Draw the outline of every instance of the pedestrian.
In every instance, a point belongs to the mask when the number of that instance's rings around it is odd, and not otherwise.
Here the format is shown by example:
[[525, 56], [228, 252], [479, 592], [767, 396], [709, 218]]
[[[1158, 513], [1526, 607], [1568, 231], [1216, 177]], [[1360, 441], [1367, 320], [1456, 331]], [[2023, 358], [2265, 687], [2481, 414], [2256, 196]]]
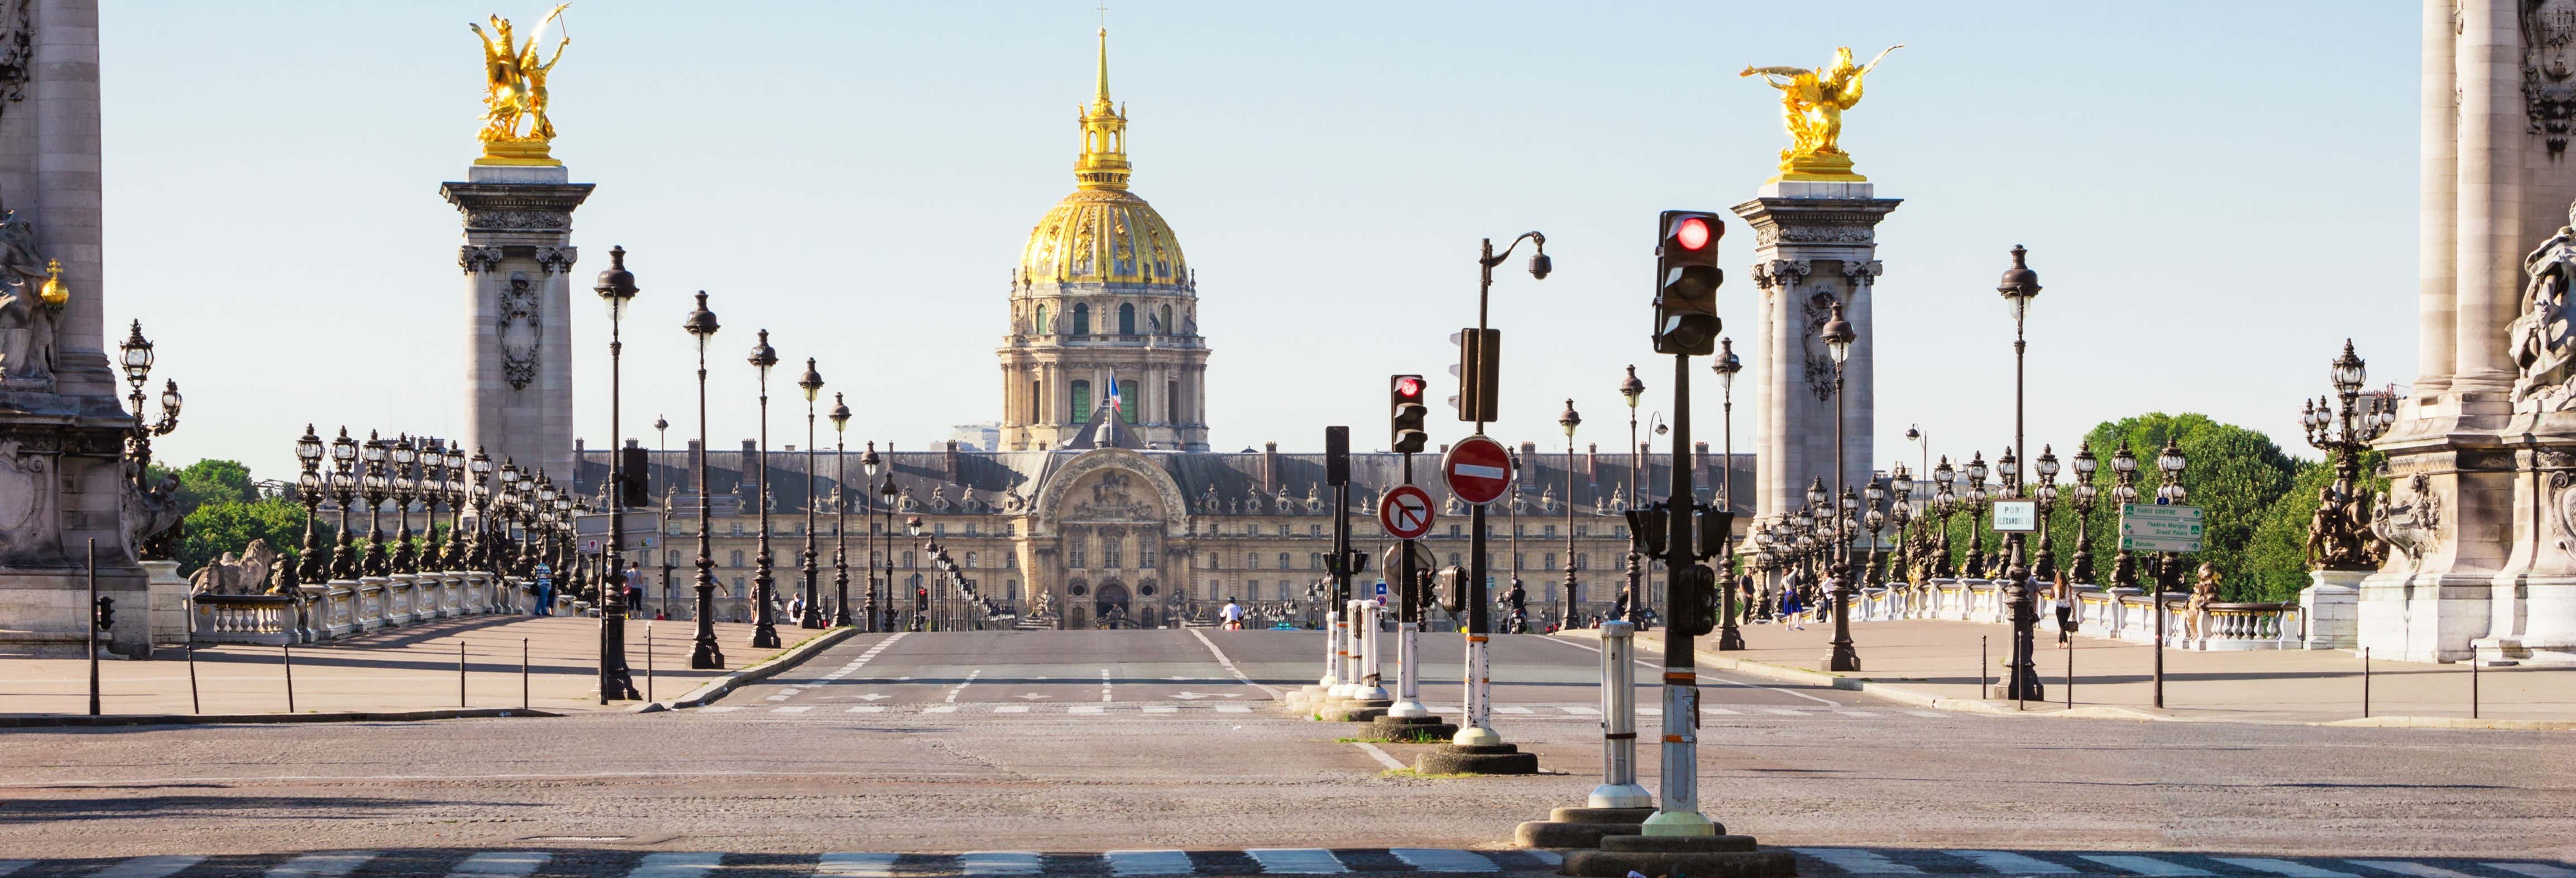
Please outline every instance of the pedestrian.
[[2058, 642], [2062, 647], [2071, 649], [2071, 637], [2077, 625], [2074, 615], [2074, 595], [2072, 587], [2063, 571], [2059, 571], [2054, 577], [2051, 590], [2058, 627]]
[[1228, 630], [1242, 630], [1244, 626], [1244, 610], [1236, 601], [1235, 597], [1229, 596], [1226, 604], [1222, 609], [1220, 613], [1224, 628]]
[[1802, 594], [1794, 587], [1784, 588], [1780, 611], [1786, 624], [1793, 630], [1804, 630], [1804, 625], [1800, 615], [1805, 608]]

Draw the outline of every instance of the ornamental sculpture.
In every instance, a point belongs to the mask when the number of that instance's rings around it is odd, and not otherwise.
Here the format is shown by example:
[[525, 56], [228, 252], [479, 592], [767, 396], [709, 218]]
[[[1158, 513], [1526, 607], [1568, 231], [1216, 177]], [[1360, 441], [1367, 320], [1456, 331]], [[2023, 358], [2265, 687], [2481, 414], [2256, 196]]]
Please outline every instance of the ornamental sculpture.
[[2373, 570], [2382, 564], [2386, 555], [2379, 540], [2373, 539], [2372, 514], [2362, 495], [2361, 458], [2373, 441], [2384, 435], [2396, 419], [2393, 392], [2374, 393], [2365, 400], [2361, 389], [2367, 379], [2366, 366], [2348, 339], [2342, 353], [2330, 363], [2329, 376], [2341, 402], [2324, 397], [2304, 402], [2299, 418], [2307, 443], [2327, 453], [2335, 469], [2335, 480], [2318, 488], [2318, 504], [2312, 515], [2304, 551], [2308, 565], [2321, 570]]
[[487, 19], [493, 29], [487, 33], [481, 25], [468, 24], [483, 45], [487, 84], [479, 138], [486, 150], [476, 164], [501, 165], [561, 165], [549, 155], [549, 146], [556, 133], [548, 115], [547, 79], [569, 43], [568, 34], [560, 37], [550, 58], [539, 62], [539, 45], [546, 27], [554, 22], [569, 4], [554, 6], [524, 43], [515, 41], [511, 22], [494, 14]]
[[2521, 298], [2519, 315], [2509, 325], [2507, 331], [2518, 373], [2511, 395], [2519, 410], [2551, 411], [2566, 408], [2571, 396], [2571, 378], [2576, 378], [2576, 333], [2571, 333], [2568, 305], [2571, 279], [2576, 279], [2576, 228], [2576, 205], [2570, 205], [2570, 226], [2564, 226], [2527, 256], [2522, 264], [2529, 278]]
[[1747, 66], [1739, 75], [1744, 77], [1762, 75], [1771, 86], [1783, 92], [1783, 117], [1794, 144], [1781, 152], [1780, 179], [1860, 181], [1866, 179], [1852, 172], [1853, 161], [1839, 146], [1842, 112], [1856, 106], [1863, 96], [1864, 77], [1901, 43], [1884, 50], [1867, 65], [1856, 65], [1850, 47], [1838, 47], [1833, 61], [1817, 70], [1784, 66], [1764, 67]]

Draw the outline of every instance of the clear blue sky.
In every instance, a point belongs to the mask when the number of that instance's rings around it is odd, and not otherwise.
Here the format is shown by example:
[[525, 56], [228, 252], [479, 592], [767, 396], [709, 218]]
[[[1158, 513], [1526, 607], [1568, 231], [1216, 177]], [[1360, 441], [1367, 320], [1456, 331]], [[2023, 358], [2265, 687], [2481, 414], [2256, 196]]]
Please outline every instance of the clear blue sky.
[[[1995, 452], [2011, 435], [2010, 321], [1992, 289], [2014, 243], [2027, 245], [2045, 286], [2032, 322], [2031, 441], [2069, 446], [2095, 421], [2150, 410], [2192, 410], [2262, 429], [2302, 453], [2292, 416], [2348, 334], [2372, 363], [2374, 383], [2413, 373], [2417, 14], [2412, 3], [1426, 3], [1206, 4], [1125, 0], [1110, 11], [1113, 90], [1131, 115], [1134, 187], [1172, 222], [1201, 281], [1215, 446], [1316, 449], [1329, 422], [1379, 437], [1386, 373], [1427, 372], [1447, 396], [1448, 333], [1472, 323], [1477, 239], [1545, 230], [1558, 273], [1498, 281], [1493, 320], [1507, 334], [1503, 438], [1554, 444], [1560, 401], [1573, 395], [1605, 450], [1625, 443], [1619, 367], [1645, 361], [1653, 215], [1665, 208], [1725, 209], [1752, 196], [1783, 142], [1773, 90], [1733, 74], [1747, 63], [1813, 66], [1843, 43], [1864, 54], [1903, 41], [1848, 119], [1844, 142], [1883, 195], [1907, 199], [1880, 229], [1878, 463], [1916, 457], [1902, 431], [1920, 422], [1939, 453]], [[852, 435], [921, 449], [955, 424], [996, 419], [1008, 276], [1031, 225], [1072, 186], [1076, 106], [1089, 95], [1094, 3], [697, 3], [584, 0], [567, 13], [574, 44], [552, 82], [562, 160], [599, 189], [574, 219], [585, 279], [622, 243], [643, 288], [627, 330], [627, 432], [650, 443], [657, 413], [673, 420], [672, 447], [695, 434], [691, 349], [678, 324], [702, 287], [721, 316], [711, 436], [720, 448], [754, 435], [753, 375], [740, 356], [763, 326], [791, 363], [810, 355], [858, 413]], [[491, 12], [533, 21], [546, 2], [487, 4], [110, 2], [103, 18], [109, 322], [140, 316], [190, 399], [182, 429], [159, 445], [165, 459], [238, 458], [265, 477], [291, 477], [291, 442], [306, 422], [453, 436], [462, 430], [463, 318], [459, 218], [436, 192], [474, 157], [480, 58], [465, 25]], [[607, 441], [605, 315], [577, 292], [578, 428], [596, 446]], [[1749, 233], [1730, 237], [1723, 307], [1741, 345], [1754, 324]], [[774, 442], [802, 444], [801, 405], [774, 413]], [[1716, 387], [1702, 382], [1697, 433], [1718, 439]], [[1649, 406], [1668, 392], [1667, 368], [1648, 367]], [[1750, 394], [1738, 408], [1738, 450], [1753, 436]], [[1437, 442], [1465, 433], [1441, 409]]]

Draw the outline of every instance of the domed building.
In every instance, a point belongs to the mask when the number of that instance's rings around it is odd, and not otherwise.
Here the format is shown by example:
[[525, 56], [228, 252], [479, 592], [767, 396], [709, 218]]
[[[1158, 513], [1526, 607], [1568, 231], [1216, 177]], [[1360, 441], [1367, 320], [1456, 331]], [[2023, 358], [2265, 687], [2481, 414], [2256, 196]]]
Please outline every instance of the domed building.
[[1105, 29], [1101, 31], [1093, 100], [1078, 114], [1081, 147], [1076, 164], [1077, 189], [1059, 201], [1032, 229], [1012, 278], [1010, 330], [999, 352], [1005, 403], [1000, 439], [1002, 450], [1113, 446], [1143, 449], [1207, 451], [1204, 376], [1208, 351], [1196, 325], [1196, 280], [1169, 225], [1151, 205], [1130, 191], [1125, 109], [1109, 97]]

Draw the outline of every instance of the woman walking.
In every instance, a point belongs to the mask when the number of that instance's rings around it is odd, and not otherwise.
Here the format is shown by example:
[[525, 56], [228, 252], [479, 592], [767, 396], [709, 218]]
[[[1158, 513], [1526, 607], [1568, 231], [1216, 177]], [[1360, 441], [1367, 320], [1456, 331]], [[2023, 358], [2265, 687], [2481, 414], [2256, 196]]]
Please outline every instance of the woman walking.
[[1783, 619], [1791, 630], [1805, 630], [1803, 615], [1806, 608], [1804, 596], [1801, 590], [1794, 582], [1784, 589], [1780, 608]]
[[2074, 592], [2064, 572], [2060, 570], [2054, 578], [2051, 590], [2058, 628], [2058, 642], [2062, 648], [2071, 649], [2071, 637], [2078, 624], [2074, 617]]

